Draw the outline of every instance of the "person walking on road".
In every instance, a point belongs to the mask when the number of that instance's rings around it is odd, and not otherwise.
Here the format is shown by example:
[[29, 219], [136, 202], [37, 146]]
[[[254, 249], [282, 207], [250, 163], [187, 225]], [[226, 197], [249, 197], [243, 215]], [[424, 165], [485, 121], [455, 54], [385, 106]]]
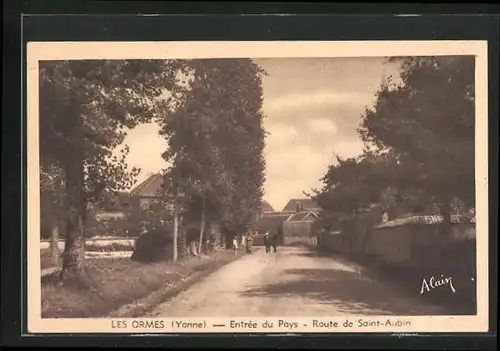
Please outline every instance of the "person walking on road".
[[266, 253], [268, 253], [270, 252], [271, 240], [271, 239], [268, 232], [266, 232], [263, 239], [264, 239], [264, 242]]
[[276, 253], [277, 251], [277, 247], [278, 235], [275, 231], [272, 235], [271, 240], [271, 245], [273, 249], [273, 253]]

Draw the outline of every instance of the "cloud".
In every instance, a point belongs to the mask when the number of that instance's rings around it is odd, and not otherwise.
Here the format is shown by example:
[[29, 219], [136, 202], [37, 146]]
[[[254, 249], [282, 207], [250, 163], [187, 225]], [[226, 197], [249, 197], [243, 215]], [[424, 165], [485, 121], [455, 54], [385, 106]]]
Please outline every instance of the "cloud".
[[265, 186], [266, 199], [275, 207], [280, 208], [292, 197], [303, 197], [302, 191], [307, 191], [319, 184], [319, 179], [326, 170], [330, 160], [330, 155], [307, 144], [301, 144], [288, 149], [284, 148], [277, 150], [269, 150], [266, 154], [267, 167], [266, 172], [266, 176], [267, 180]]
[[290, 143], [296, 138], [297, 138], [299, 134], [295, 126], [289, 124], [281, 123], [275, 123], [267, 125], [267, 130], [268, 134], [267, 139], [271, 141], [275, 144], [279, 144]]
[[362, 153], [364, 144], [363, 143], [360, 139], [349, 139], [345, 140], [342, 140], [335, 144], [335, 153], [342, 157], [352, 157], [360, 155]]
[[337, 133], [338, 129], [336, 124], [331, 120], [326, 118], [314, 118], [316, 119], [311, 119], [308, 123], [308, 127], [310, 131], [314, 133], [321, 134], [326, 133], [333, 134]]
[[[275, 209], [281, 209], [291, 197], [302, 197], [302, 192], [320, 186], [319, 179], [327, 170], [327, 166], [333, 162], [335, 154], [345, 157], [358, 156], [362, 151], [363, 145], [357, 134], [356, 129], [365, 107], [373, 104], [382, 76], [398, 72], [383, 63], [383, 59], [375, 58], [332, 58], [312, 59], [263, 59], [258, 62], [270, 75], [263, 77], [264, 112], [266, 116], [263, 127], [270, 133], [266, 138], [266, 147], [264, 151], [267, 165], [265, 189], [265, 198]], [[166, 148], [165, 142], [158, 134], [158, 127], [154, 124], [148, 124], [139, 127], [129, 133], [125, 143], [130, 146], [129, 165], [142, 168], [141, 179], [145, 178], [150, 172], [160, 171], [166, 164], [160, 155]]]
[[274, 111], [279, 111], [299, 109], [305, 108], [311, 106], [339, 105], [346, 104], [365, 105], [373, 101], [373, 94], [363, 94], [355, 92], [315, 91], [317, 92], [303, 93], [293, 93], [273, 98], [269, 98], [268, 103], [264, 102], [264, 111], [270, 113]]

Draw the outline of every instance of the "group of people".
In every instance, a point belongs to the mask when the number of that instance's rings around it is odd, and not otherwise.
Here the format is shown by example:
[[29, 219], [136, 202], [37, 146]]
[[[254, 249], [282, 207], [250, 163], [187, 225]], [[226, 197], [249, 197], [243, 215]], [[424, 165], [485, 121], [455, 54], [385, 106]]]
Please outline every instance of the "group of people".
[[264, 235], [264, 243], [266, 251], [266, 253], [269, 253], [271, 250], [271, 246], [272, 248], [274, 253], [277, 252], [277, 238], [278, 240], [277, 234], [271, 235], [270, 236], [268, 231]]
[[[246, 233], [248, 234], [242, 236], [241, 243], [241, 247], [245, 248], [246, 253], [250, 254], [253, 241], [253, 239], [250, 233]], [[239, 246], [238, 241], [237, 236], [233, 237], [233, 247], [235, 255], [236, 255], [239, 249], [240, 245]]]
[[[247, 234], [242, 236], [241, 245], [239, 245], [236, 235], [233, 239], [233, 247], [235, 255], [236, 255], [240, 247], [240, 246], [245, 248], [245, 252], [249, 254], [252, 252], [253, 237], [251, 233], [247, 233]], [[268, 232], [266, 232], [263, 237], [264, 244], [266, 253], [270, 253], [272, 247], [273, 253], [277, 252], [277, 244], [278, 238], [277, 234], [272, 235]]]

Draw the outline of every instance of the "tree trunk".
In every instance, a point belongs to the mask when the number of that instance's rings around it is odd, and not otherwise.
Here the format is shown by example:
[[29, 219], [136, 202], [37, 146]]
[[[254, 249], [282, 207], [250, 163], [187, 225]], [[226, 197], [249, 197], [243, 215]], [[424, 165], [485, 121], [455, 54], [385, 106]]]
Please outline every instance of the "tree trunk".
[[205, 221], [206, 213], [206, 204], [205, 197], [202, 197], [202, 204], [200, 230], [199, 240], [198, 247], [198, 252], [201, 253], [202, 251], [203, 240], [205, 229], [205, 225], [206, 219]]
[[83, 161], [76, 158], [68, 162], [65, 169], [66, 183], [66, 209], [67, 219], [65, 242], [65, 246], [63, 256], [63, 265], [60, 278], [63, 280], [64, 273], [69, 272], [73, 274], [79, 283], [83, 283], [86, 287], [88, 282], [84, 267], [85, 249], [85, 237], [84, 222], [86, 209], [86, 202], [84, 192], [84, 176]]
[[172, 257], [173, 262], [177, 262], [178, 256], [178, 227], [178, 207], [177, 190], [175, 190], [174, 198], [173, 211], [173, 259]]
[[53, 208], [52, 226], [51, 235], [50, 248], [53, 265], [57, 267], [60, 266], [60, 254], [59, 244], [61, 221], [61, 214], [62, 194], [61, 183], [59, 178], [56, 179], [54, 191], [55, 201]]
[[190, 244], [190, 252], [193, 256], [197, 257], [198, 255], [196, 242], [195, 241], [191, 241]]
[[181, 230], [179, 230], [178, 239], [178, 257], [188, 257], [189, 255], [189, 248], [187, 244], [186, 232], [185, 228]]
[[60, 264], [60, 251], [58, 246], [59, 238], [59, 221], [55, 219], [53, 222], [51, 234], [50, 249], [52, 260], [54, 266], [59, 266]]

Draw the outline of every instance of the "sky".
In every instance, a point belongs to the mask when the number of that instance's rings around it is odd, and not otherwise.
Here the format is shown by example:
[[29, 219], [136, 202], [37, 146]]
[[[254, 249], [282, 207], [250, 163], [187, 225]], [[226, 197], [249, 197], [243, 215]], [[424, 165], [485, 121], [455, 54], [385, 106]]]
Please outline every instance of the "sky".
[[[265, 157], [267, 163], [264, 201], [268, 201], [275, 210], [281, 210], [291, 198], [304, 198], [303, 192], [321, 187], [320, 179], [334, 159], [334, 155], [349, 157], [359, 155], [362, 151], [363, 145], [356, 130], [366, 107], [371, 107], [375, 101], [375, 94], [385, 76], [399, 76], [398, 67], [394, 64], [386, 63], [385, 58], [280, 58], [253, 59], [269, 74], [263, 78], [263, 97], [264, 127], [268, 133], [266, 138]], [[127, 160], [129, 165], [142, 169], [138, 181], [144, 180], [147, 176], [167, 166], [160, 156], [166, 147], [166, 142], [158, 134], [158, 126], [154, 124], [144, 124], [129, 132], [124, 142], [131, 149]]]

